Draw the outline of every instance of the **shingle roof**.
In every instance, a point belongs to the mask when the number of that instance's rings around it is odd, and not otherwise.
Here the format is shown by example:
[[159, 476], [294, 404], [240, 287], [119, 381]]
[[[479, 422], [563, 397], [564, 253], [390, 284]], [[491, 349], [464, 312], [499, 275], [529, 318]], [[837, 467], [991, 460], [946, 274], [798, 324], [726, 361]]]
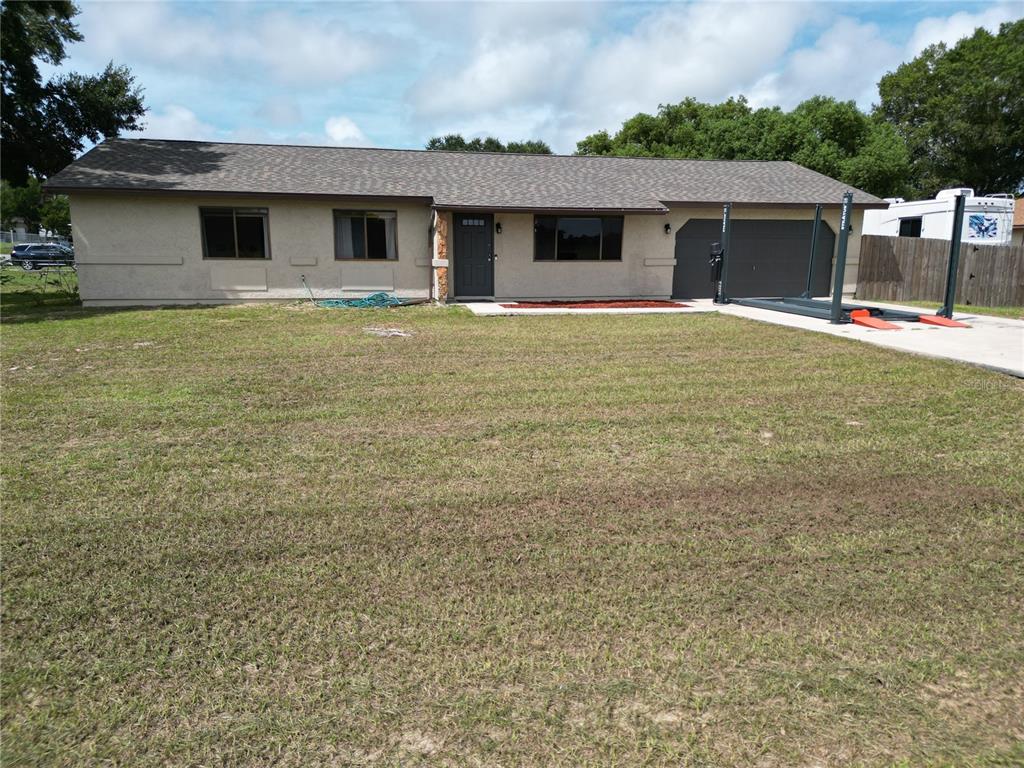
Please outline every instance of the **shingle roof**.
[[[736, 161], [539, 155], [241, 144], [135, 139], [110, 139], [97, 146], [47, 181], [46, 188], [52, 191], [103, 189], [222, 193], [431, 198], [438, 207], [552, 209], [663, 210], [665, 203], [837, 204], [850, 186], [787, 161]], [[854, 189], [854, 204], [883, 204], [881, 199]]]

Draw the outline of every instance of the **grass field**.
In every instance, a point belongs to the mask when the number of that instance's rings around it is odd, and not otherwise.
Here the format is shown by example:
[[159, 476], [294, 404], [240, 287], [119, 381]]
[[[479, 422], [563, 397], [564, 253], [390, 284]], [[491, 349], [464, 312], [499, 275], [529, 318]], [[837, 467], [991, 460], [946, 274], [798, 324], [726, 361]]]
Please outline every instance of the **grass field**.
[[[489, 765], [493, 766], [724, 765], [1015, 765], [1024, 761], [1024, 385], [1006, 375], [718, 315], [475, 318], [458, 309], [314, 310], [302, 305], [92, 312], [5, 294], [2, 334], [3, 522], [2, 751], [6, 765]], [[381, 339], [363, 329], [398, 326], [414, 335]]]

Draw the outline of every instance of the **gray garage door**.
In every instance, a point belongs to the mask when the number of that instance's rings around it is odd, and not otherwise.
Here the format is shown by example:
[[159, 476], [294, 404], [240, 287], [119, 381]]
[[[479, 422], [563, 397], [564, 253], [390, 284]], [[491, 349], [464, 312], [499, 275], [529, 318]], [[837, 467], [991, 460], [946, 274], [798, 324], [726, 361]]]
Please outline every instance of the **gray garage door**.
[[[809, 221], [765, 220], [734, 220], [731, 224], [731, 252], [728, 256], [728, 294], [733, 297], [774, 296], [798, 296], [805, 288], [813, 222]], [[705, 298], [715, 296], [708, 261], [711, 242], [721, 240], [721, 219], [692, 219], [677, 231], [675, 251], [676, 264], [673, 277], [673, 298]], [[812, 282], [812, 293], [816, 296], [829, 295], [831, 267], [835, 236], [831, 228], [823, 221], [820, 226]]]

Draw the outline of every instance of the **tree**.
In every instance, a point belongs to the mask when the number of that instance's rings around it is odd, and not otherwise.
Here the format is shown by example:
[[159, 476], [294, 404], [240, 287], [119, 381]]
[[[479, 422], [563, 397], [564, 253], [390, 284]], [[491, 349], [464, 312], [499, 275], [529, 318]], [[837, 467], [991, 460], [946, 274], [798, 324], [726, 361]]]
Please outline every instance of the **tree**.
[[50, 195], [40, 204], [40, 223], [44, 229], [66, 238], [71, 236], [71, 226], [69, 200], [66, 195]]
[[129, 70], [111, 63], [99, 75], [64, 74], [43, 82], [37, 62], [59, 65], [65, 59], [65, 44], [83, 39], [72, 20], [79, 10], [68, 0], [41, 0], [32, 3], [4, 0], [0, 6], [0, 49], [3, 55], [0, 70], [0, 128], [2, 132], [2, 178], [17, 186], [24, 185], [31, 176], [46, 178], [69, 164], [84, 147], [86, 141], [94, 142], [142, 127], [139, 120], [145, 111], [142, 94]]
[[469, 141], [459, 134], [448, 134], [442, 137], [432, 137], [424, 147], [429, 150], [461, 151], [470, 152], [507, 152], [537, 154], [553, 154], [550, 148], [545, 142], [538, 140], [529, 140], [518, 142], [509, 142], [507, 146], [495, 137], [475, 138]]
[[887, 196], [904, 192], [908, 158], [902, 140], [888, 124], [861, 111], [852, 103], [819, 96], [809, 99], [787, 113], [776, 107], [752, 110], [743, 96], [717, 104], [708, 104], [689, 98], [677, 104], [661, 105], [656, 115], [641, 113], [626, 121], [614, 137], [602, 130], [577, 143], [577, 154], [625, 155], [738, 160], [790, 160], [875, 194]]
[[909, 147], [912, 181], [916, 193], [927, 197], [944, 187], [967, 185], [983, 193], [1016, 192], [1024, 191], [1024, 19], [1003, 24], [996, 36], [981, 28], [951, 48], [941, 43], [925, 49], [918, 57], [884, 76], [879, 83], [880, 101], [875, 113], [893, 125]]
[[14, 187], [6, 181], [0, 181], [0, 212], [2, 216], [0, 228], [7, 230], [14, 228], [15, 219], [21, 219], [27, 231], [34, 232], [41, 228], [68, 238], [71, 230], [68, 198], [64, 195], [54, 195], [44, 196], [40, 181], [34, 177], [29, 177], [25, 185], [20, 187]]
[[27, 231], [34, 231], [38, 229], [41, 223], [40, 204], [42, 196], [41, 184], [38, 179], [30, 177], [25, 185], [20, 187], [14, 187], [6, 181], [0, 181], [0, 211], [2, 218], [0, 225], [5, 230], [14, 228], [15, 219], [22, 219]]

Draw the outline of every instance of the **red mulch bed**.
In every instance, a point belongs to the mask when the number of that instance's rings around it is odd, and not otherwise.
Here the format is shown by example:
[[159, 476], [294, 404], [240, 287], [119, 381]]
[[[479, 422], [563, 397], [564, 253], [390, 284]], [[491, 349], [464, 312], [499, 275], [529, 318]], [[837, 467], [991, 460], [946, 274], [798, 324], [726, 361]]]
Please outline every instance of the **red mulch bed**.
[[533, 308], [579, 308], [583, 309], [654, 308], [682, 309], [688, 306], [674, 301], [662, 300], [613, 300], [609, 301], [589, 300], [582, 301], [528, 301], [512, 303], [504, 303], [499, 306], [506, 308], [526, 309]]

